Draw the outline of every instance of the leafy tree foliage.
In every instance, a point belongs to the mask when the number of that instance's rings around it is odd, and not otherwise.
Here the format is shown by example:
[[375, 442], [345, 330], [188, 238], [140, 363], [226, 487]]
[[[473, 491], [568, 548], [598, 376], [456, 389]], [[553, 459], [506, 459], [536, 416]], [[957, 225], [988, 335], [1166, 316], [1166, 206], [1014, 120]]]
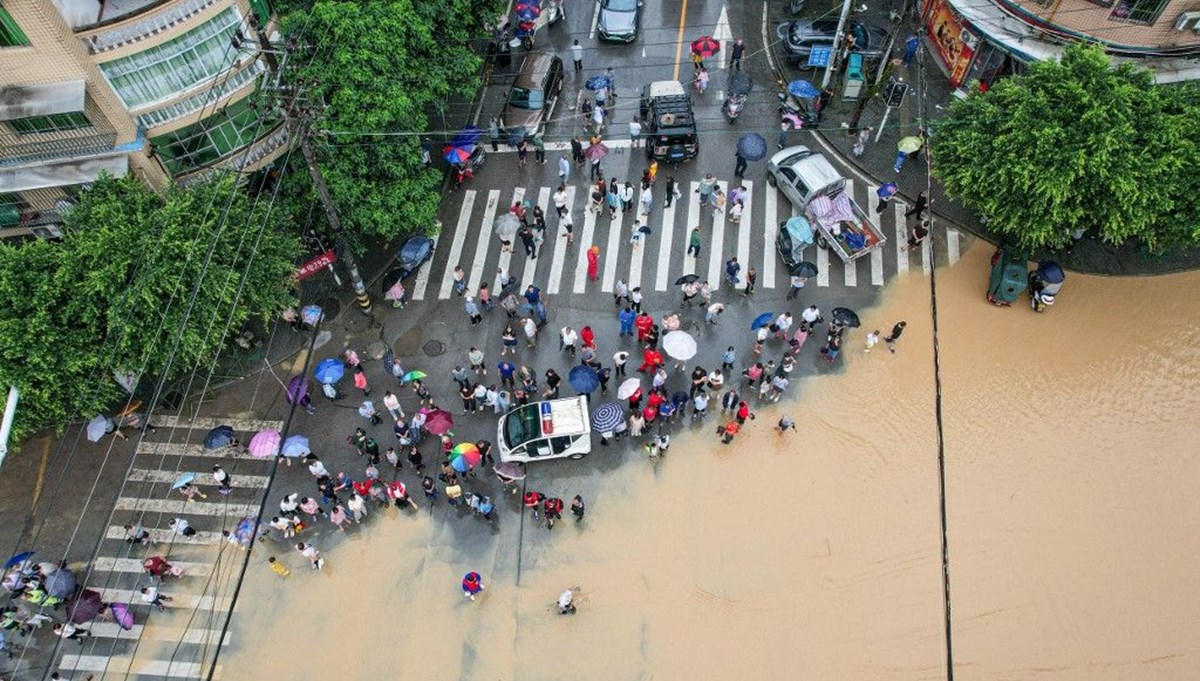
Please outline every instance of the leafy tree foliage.
[[162, 197], [133, 177], [98, 180], [65, 217], [67, 227], [61, 244], [44, 241], [0, 245], [0, 383], [22, 388], [16, 427], [18, 434], [46, 426], [60, 426], [70, 419], [104, 412], [123, 392], [112, 376], [118, 370], [155, 378], [165, 371], [179, 373], [210, 364], [227, 338], [253, 319], [273, 317], [289, 303], [289, 289], [300, 249], [297, 240], [278, 231], [265, 203], [256, 205], [227, 178], [185, 188], [172, 188]]
[[1199, 89], [1195, 85], [1155, 86], [1149, 73], [1124, 64], [1114, 68], [1101, 49], [1075, 45], [1066, 50], [1061, 61], [1037, 62], [1024, 75], [1003, 79], [986, 92], [977, 91], [953, 103], [933, 136], [934, 171], [949, 193], [990, 219], [989, 226], [1029, 247], [1062, 247], [1075, 229], [1112, 243], [1139, 238], [1153, 251], [1200, 241], [1200, 214], [1195, 197], [1200, 185], [1196, 172], [1200, 159]]
[[[361, 2], [318, 0], [309, 11], [295, 11], [284, 19], [284, 30], [304, 46], [293, 55], [290, 77], [307, 89], [307, 101], [324, 103], [317, 113], [316, 130], [327, 132], [316, 139], [322, 170], [346, 228], [353, 236], [390, 238], [406, 232], [429, 230], [435, 222], [442, 176], [438, 172], [422, 169], [420, 145], [432, 112], [443, 109], [451, 96], [470, 97], [479, 86], [480, 57], [468, 47], [482, 28], [484, 17], [499, 11], [497, 1], [447, 0], [434, 3], [409, 0], [369, 0]], [[431, 144], [436, 155], [440, 135], [434, 135]], [[298, 185], [295, 167], [289, 185]]]

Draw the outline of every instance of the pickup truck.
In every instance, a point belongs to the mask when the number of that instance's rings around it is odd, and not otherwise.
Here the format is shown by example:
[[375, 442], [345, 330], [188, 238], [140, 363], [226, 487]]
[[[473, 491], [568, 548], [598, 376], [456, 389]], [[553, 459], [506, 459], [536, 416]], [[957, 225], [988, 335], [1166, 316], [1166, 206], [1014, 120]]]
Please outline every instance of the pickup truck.
[[802, 146], [793, 146], [778, 152], [768, 162], [768, 182], [779, 188], [794, 206], [802, 212], [819, 234], [817, 245], [834, 251], [845, 263], [861, 257], [881, 247], [886, 240], [879, 228], [845, 190], [846, 181], [822, 155]]

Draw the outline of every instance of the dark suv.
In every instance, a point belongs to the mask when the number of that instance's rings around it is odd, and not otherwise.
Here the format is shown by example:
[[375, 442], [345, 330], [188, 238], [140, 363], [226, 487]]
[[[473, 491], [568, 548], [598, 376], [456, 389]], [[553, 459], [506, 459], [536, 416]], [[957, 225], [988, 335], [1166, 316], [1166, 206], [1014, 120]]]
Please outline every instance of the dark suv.
[[648, 158], [677, 163], [696, 157], [698, 151], [697, 131], [690, 98], [683, 86], [677, 81], [657, 81], [644, 86], [639, 107]]
[[[788, 60], [800, 68], [808, 68], [807, 63], [813, 47], [832, 47], [836, 36], [838, 23], [836, 19], [802, 19], [780, 24], [776, 32]], [[853, 35], [855, 39], [855, 47], [853, 51], [862, 55], [867, 59], [877, 59], [884, 56], [889, 35], [886, 30], [850, 21], [846, 29], [847, 35]]]

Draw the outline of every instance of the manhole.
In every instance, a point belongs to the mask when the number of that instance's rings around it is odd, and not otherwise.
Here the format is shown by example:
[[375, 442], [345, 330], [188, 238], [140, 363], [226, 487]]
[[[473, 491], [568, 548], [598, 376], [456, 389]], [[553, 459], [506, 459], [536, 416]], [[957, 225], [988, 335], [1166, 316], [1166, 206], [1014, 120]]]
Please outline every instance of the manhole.
[[368, 356], [375, 360], [379, 360], [383, 358], [387, 350], [387, 345], [381, 341], [375, 341], [368, 345], [367, 350]]
[[429, 357], [435, 357], [441, 355], [446, 351], [446, 347], [443, 342], [435, 340], [431, 340], [424, 343], [421, 347], [423, 353]]

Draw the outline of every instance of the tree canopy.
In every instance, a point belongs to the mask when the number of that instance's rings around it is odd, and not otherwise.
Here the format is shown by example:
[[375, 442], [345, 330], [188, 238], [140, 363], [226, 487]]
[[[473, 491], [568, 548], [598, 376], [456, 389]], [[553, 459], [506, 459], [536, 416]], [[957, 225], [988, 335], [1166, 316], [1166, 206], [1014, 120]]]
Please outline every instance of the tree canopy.
[[[421, 168], [421, 144], [432, 112], [445, 111], [449, 99], [456, 96], [469, 100], [479, 85], [480, 57], [468, 48], [472, 38], [478, 37], [484, 17], [499, 11], [498, 1], [447, 0], [435, 3], [406, 0], [369, 0], [361, 2], [318, 0], [310, 10], [295, 10], [284, 20], [284, 31], [306, 47], [296, 50], [288, 77], [306, 87], [308, 101], [323, 103], [317, 115], [315, 140], [323, 174], [351, 238], [378, 237], [388, 239], [409, 231], [427, 231], [435, 225], [442, 174]], [[303, 185], [293, 169], [290, 186]], [[433, 134], [432, 153], [437, 154], [439, 134]]]
[[210, 364], [231, 335], [252, 319], [274, 317], [289, 303], [291, 279], [300, 250], [298, 239], [281, 233], [265, 202], [257, 205], [241, 191], [235, 190], [229, 177], [186, 188], [174, 187], [161, 197], [132, 176], [120, 179], [102, 178], [81, 195], [79, 204], [66, 214], [63, 242], [33, 241], [20, 244], [0, 243], [0, 382], [22, 388], [15, 430], [18, 436], [36, 428], [64, 425], [69, 419], [103, 413], [123, 394], [114, 372], [129, 372], [155, 378], [165, 371], [174, 374]]
[[949, 194], [990, 219], [988, 226], [1028, 247], [1057, 247], [1066, 244], [1076, 229], [1113, 244], [1136, 238], [1155, 251], [1200, 241], [1200, 214], [1195, 197], [1200, 185], [1195, 169], [1200, 166], [1200, 89], [1193, 84], [1157, 86], [1149, 73], [1124, 63], [1114, 68], [1109, 57], [1097, 47], [1070, 46], [1059, 61], [1034, 62], [1026, 74], [998, 80], [987, 92], [974, 91], [966, 98], [954, 101], [933, 135], [934, 172]]

